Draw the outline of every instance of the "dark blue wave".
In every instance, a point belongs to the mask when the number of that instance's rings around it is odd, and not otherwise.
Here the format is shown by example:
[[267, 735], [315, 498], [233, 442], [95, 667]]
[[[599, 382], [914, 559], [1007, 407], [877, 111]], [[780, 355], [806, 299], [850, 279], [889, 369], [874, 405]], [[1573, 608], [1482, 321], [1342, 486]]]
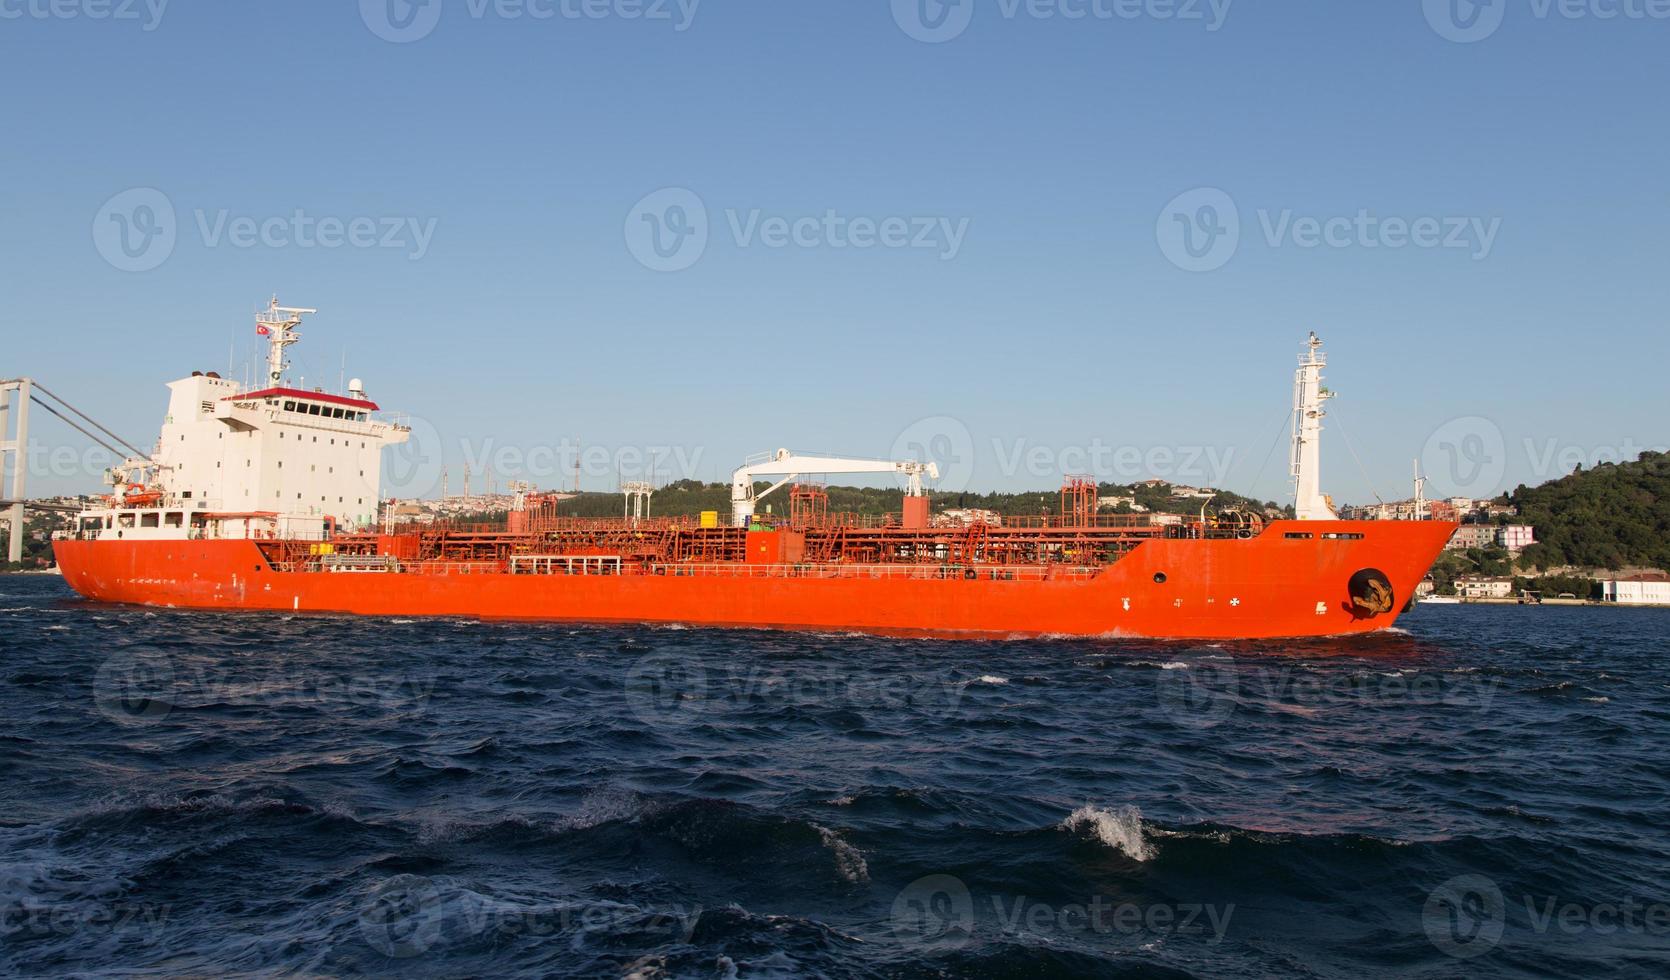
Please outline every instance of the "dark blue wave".
[[84, 604], [51, 577], [0, 578], [0, 972], [10, 975], [183, 974], [902, 977], [1663, 976], [1670, 968], [1665, 928], [1607, 928], [1629, 909], [1670, 902], [1666, 800], [1670, 800], [1670, 684], [1663, 671], [1670, 615], [1651, 611], [1420, 607], [1398, 632], [1338, 642], [1219, 644], [899, 640], [838, 635], [197, 613]]

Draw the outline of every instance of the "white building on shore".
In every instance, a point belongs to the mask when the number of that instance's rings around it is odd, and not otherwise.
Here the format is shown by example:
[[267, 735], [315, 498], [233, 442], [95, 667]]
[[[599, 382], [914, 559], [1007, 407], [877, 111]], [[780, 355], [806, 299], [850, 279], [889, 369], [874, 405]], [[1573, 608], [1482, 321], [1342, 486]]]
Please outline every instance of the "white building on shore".
[[1670, 605], [1670, 577], [1662, 573], [1646, 573], [1601, 582], [1602, 601], [1612, 603], [1638, 605]]

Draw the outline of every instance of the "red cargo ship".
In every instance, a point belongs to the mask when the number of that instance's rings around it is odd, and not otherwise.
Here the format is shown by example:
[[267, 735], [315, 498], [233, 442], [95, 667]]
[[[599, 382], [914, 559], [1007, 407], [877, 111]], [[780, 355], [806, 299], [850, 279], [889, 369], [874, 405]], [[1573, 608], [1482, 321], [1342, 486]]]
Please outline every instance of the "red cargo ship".
[[[520, 492], [505, 527], [395, 524], [378, 491], [382, 448], [407, 440], [407, 428], [381, 419], [357, 379], [344, 396], [290, 386], [285, 355], [307, 310], [279, 307], [275, 299], [256, 327], [270, 342], [267, 383], [252, 391], [210, 372], [175, 381], [158, 451], [112, 469], [113, 494], [54, 542], [66, 582], [89, 599], [168, 607], [842, 630], [939, 635], [1135, 637], [1205, 639], [1325, 636], [1371, 632], [1391, 626], [1457, 525], [1439, 521], [1345, 521], [1337, 519], [1318, 482], [1324, 359], [1313, 334], [1295, 377], [1292, 469], [1297, 491], [1294, 520], [1230, 511], [1181, 518], [1103, 515], [1093, 480], [1068, 479], [1056, 515], [1031, 519], [997, 518], [952, 524], [932, 513], [922, 480], [938, 474], [933, 462], [838, 459], [779, 451], [735, 471], [730, 519], [583, 519], [559, 516], [555, 496]], [[784, 516], [761, 517], [755, 502], [803, 476], [826, 473], [897, 473], [908, 481], [900, 514], [875, 521], [830, 513], [820, 487], [793, 484]]]

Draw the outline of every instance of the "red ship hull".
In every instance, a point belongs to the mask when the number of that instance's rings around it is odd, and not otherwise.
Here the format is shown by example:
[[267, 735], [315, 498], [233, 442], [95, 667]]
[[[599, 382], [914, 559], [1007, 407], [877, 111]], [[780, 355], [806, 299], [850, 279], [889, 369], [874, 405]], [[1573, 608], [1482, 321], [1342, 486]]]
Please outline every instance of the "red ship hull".
[[[903, 565], [873, 567], [712, 565], [660, 574], [522, 575], [445, 566], [376, 573], [277, 570], [255, 542], [244, 540], [111, 541], [60, 540], [54, 546], [67, 583], [83, 596], [100, 601], [195, 609], [291, 611], [409, 617], [436, 616], [499, 619], [817, 629], [940, 635], [1121, 637], [1179, 639], [1248, 639], [1329, 636], [1374, 632], [1392, 625], [1457, 525], [1447, 522], [1277, 522], [1249, 540], [1153, 540], [1143, 542], [1112, 564], [1088, 569], [1038, 568], [1009, 579], [986, 570]], [[1375, 570], [1391, 586], [1391, 609], [1373, 614], [1352, 598], [1351, 581], [1362, 570]]]

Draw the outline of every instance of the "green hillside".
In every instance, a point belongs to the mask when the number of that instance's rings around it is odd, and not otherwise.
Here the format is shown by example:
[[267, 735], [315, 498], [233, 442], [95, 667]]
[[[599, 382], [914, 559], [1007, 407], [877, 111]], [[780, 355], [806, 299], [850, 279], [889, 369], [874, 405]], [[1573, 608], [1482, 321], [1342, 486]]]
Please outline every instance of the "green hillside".
[[1670, 455], [1647, 452], [1634, 462], [1606, 463], [1533, 488], [1521, 486], [1507, 497], [1520, 511], [1516, 522], [1534, 525], [1539, 543], [1526, 549], [1521, 564], [1541, 569], [1570, 566], [1616, 569], [1632, 566], [1670, 568]]

